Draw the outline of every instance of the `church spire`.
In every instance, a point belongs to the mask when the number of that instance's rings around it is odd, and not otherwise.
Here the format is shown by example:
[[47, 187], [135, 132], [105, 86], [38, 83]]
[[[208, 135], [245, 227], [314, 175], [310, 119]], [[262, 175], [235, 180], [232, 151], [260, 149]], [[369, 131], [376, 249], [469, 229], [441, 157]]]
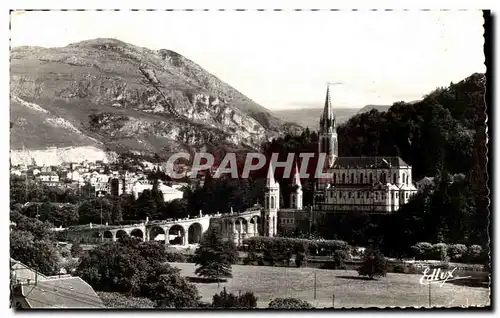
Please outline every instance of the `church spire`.
[[327, 132], [331, 129], [335, 129], [335, 118], [333, 114], [333, 111], [331, 103], [330, 93], [329, 88], [329, 84], [327, 84], [327, 88], [325, 102], [323, 113], [322, 113], [320, 121], [320, 129], [325, 132]]
[[297, 165], [295, 165], [293, 178], [292, 183], [293, 186], [296, 186], [301, 187], [301, 184], [299, 171]]
[[328, 163], [331, 168], [338, 154], [337, 138], [336, 125], [336, 120], [333, 111], [330, 98], [330, 92], [328, 84], [326, 95], [324, 110], [321, 116], [320, 121], [319, 135], [318, 152], [326, 154], [328, 158]]
[[274, 178], [274, 173], [272, 164], [270, 162], [268, 169], [266, 184], [267, 187], [269, 188], [274, 187], [276, 186], [276, 182]]

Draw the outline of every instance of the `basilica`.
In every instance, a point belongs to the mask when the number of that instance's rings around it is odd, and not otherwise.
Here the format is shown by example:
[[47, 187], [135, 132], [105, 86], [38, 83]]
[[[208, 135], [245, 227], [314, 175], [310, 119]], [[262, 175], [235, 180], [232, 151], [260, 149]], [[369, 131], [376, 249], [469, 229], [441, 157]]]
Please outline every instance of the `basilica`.
[[318, 152], [326, 154], [326, 170], [332, 178], [326, 179], [318, 179], [315, 186], [314, 201], [313, 206], [308, 209], [303, 210], [303, 193], [297, 167], [293, 176], [293, 190], [290, 196], [290, 208], [280, 208], [280, 188], [273, 175], [271, 166], [268, 171], [263, 213], [264, 220], [270, 220], [264, 223], [265, 235], [274, 236], [279, 229], [284, 230], [311, 227], [311, 224], [317, 223], [320, 216], [329, 213], [348, 213], [356, 211], [372, 214], [387, 214], [397, 211], [402, 205], [407, 203], [412, 195], [416, 194], [417, 190], [412, 181], [412, 167], [399, 157], [338, 157], [338, 140], [335, 115], [331, 104], [329, 87], [327, 89], [324, 110], [321, 116], [320, 121]]

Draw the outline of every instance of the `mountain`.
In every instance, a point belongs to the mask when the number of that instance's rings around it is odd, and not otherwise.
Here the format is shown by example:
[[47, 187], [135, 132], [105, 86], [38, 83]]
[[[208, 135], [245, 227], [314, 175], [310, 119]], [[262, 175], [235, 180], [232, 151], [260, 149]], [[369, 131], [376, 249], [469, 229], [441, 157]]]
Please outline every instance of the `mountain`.
[[[308, 127], [315, 130], [319, 128], [319, 122], [322, 111], [323, 113], [323, 108], [305, 108], [301, 109], [277, 110], [273, 112], [284, 119], [289, 122], [294, 122], [304, 127]], [[334, 110], [338, 124], [342, 124], [357, 113], [359, 109], [357, 108], [334, 108]]]
[[114, 39], [93, 39], [58, 48], [28, 47], [19, 47], [11, 49], [11, 149], [15, 151], [24, 147], [30, 149], [45, 149], [49, 147], [88, 147], [115, 152], [132, 151], [138, 153], [166, 153], [182, 150], [203, 150], [221, 147], [231, 149], [257, 149], [263, 141], [287, 132], [299, 132], [302, 128], [295, 124], [287, 123], [205, 70], [199, 65], [177, 53], [166, 49], [155, 50], [139, 47]]
[[393, 105], [367, 105], [362, 108], [358, 110], [357, 114], [361, 114], [364, 113], [369, 112], [374, 109], [380, 111], [380, 112], [387, 111]]

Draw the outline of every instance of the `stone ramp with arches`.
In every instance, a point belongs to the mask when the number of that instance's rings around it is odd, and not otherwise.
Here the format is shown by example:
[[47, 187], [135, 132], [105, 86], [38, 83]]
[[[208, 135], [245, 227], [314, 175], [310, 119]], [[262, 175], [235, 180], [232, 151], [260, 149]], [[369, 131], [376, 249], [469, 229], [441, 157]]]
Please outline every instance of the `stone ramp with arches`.
[[261, 214], [261, 209], [250, 209], [243, 212], [237, 213], [216, 214], [212, 216], [211, 224], [217, 224], [216, 226], [220, 228], [222, 235], [225, 240], [231, 240], [238, 246], [242, 244], [244, 239], [259, 236], [263, 233]]
[[195, 244], [199, 243], [204, 232], [209, 228], [210, 222], [210, 216], [206, 215], [198, 218], [189, 218], [165, 221], [148, 221], [140, 224], [108, 226], [104, 228], [96, 229], [103, 241], [115, 241], [123, 236], [127, 236], [139, 238], [143, 241], [162, 241], [166, 244], [175, 245], [182, 245]]

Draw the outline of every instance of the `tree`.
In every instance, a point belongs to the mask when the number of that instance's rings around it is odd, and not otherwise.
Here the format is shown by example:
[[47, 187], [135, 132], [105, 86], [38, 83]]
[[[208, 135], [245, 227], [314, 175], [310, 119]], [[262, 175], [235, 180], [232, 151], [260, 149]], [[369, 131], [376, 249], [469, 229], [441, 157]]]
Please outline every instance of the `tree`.
[[198, 267], [196, 268], [195, 273], [199, 276], [206, 277], [206, 278], [218, 280], [223, 277], [232, 277], [231, 265], [236, 262], [238, 255], [236, 247], [232, 241], [223, 242], [220, 232], [215, 228], [210, 228], [204, 235], [194, 256], [193, 260]]
[[50, 229], [54, 226], [48, 222], [42, 222], [38, 219], [27, 217], [16, 212], [12, 212], [10, 215], [10, 220], [16, 224], [15, 230], [24, 231], [30, 232], [33, 236], [35, 240], [42, 240], [46, 239], [50, 241], [54, 238], [54, 232]]
[[72, 257], [78, 257], [82, 254], [83, 250], [83, 249], [78, 241], [77, 241], [73, 243], [70, 250], [71, 252]]
[[313, 308], [311, 304], [303, 300], [296, 298], [276, 298], [271, 301], [268, 306], [269, 309], [309, 309]]
[[188, 282], [179, 274], [180, 270], [172, 267], [163, 261], [167, 258], [162, 253], [154, 251], [156, 242], [149, 242], [145, 243], [125, 237], [116, 242], [110, 242], [102, 244], [91, 250], [83, 256], [76, 273], [92, 286], [96, 291], [117, 292], [132, 295], [136, 297], [147, 297], [155, 302], [156, 307], [195, 307], [199, 299], [196, 287]]
[[362, 265], [358, 269], [359, 275], [363, 276], [367, 276], [371, 279], [378, 277], [386, 276], [387, 270], [387, 263], [384, 257], [379, 250], [375, 249], [370, 249], [365, 251]]
[[140, 289], [140, 295], [148, 297], [155, 302], [155, 307], [180, 308], [192, 308], [197, 307], [200, 298], [196, 287], [192, 284], [188, 283], [185, 279], [180, 276], [180, 269], [172, 267], [168, 264], [155, 263], [146, 276], [145, 280]]
[[135, 203], [136, 215], [138, 219], [146, 219], [146, 217], [152, 218], [153, 216], [157, 214], [158, 206], [151, 190], [145, 189], [141, 194]]
[[21, 262], [30, 267], [46, 275], [54, 275], [59, 272], [58, 259], [55, 244], [46, 238], [41, 240], [37, 240], [34, 235], [30, 232], [22, 230], [13, 230], [10, 234], [10, 256], [14, 259]]
[[218, 294], [214, 294], [212, 302], [212, 307], [219, 308], [255, 308], [257, 305], [257, 299], [252, 292], [246, 292], [245, 294], [236, 296], [236, 295], [227, 292], [225, 286], [223, 290]]

